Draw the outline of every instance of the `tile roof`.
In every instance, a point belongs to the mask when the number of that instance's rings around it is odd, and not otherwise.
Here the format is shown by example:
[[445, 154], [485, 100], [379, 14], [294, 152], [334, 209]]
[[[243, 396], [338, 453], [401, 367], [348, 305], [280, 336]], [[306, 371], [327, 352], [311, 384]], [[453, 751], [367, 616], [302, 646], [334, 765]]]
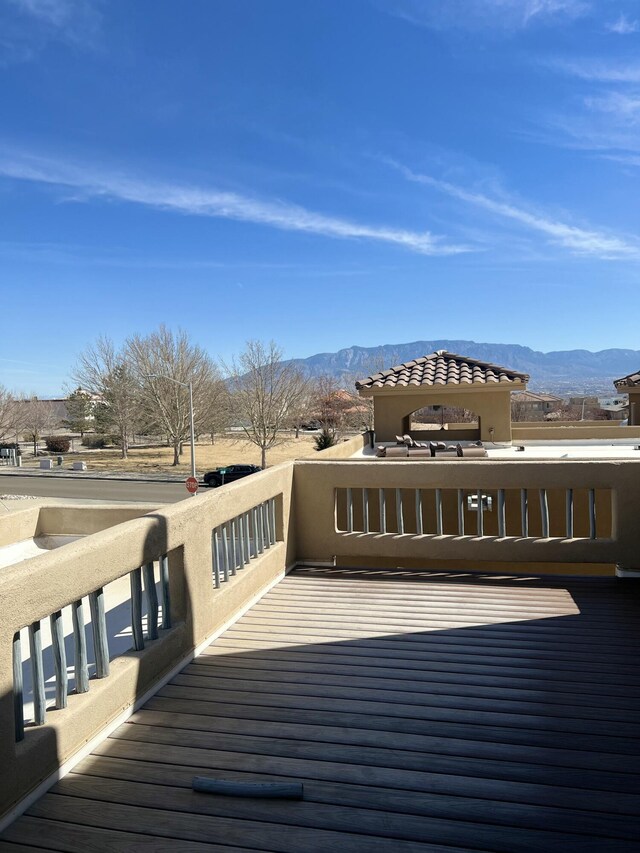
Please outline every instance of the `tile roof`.
[[440, 350], [430, 355], [419, 358], [378, 373], [355, 383], [358, 390], [366, 389], [416, 386], [420, 387], [431, 386], [477, 385], [522, 383], [529, 379], [528, 375], [474, 359]]
[[614, 380], [614, 386], [617, 388], [631, 387], [636, 386], [640, 386], [640, 371], [634, 373], [616, 380]]

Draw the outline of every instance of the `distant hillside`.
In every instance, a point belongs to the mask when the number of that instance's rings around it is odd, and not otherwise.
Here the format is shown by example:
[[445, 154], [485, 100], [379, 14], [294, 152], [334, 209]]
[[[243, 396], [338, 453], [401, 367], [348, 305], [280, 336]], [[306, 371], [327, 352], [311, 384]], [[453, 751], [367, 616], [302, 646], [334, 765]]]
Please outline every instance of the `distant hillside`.
[[320, 353], [305, 359], [297, 359], [290, 361], [312, 376], [331, 375], [344, 380], [346, 385], [380, 370], [443, 349], [524, 372], [530, 375], [529, 387], [533, 390], [546, 390], [558, 393], [614, 393], [613, 380], [638, 370], [640, 366], [640, 350], [610, 349], [594, 352], [583, 350], [558, 351], [545, 353], [515, 344], [481, 343], [462, 340], [434, 340], [397, 344], [388, 344], [377, 347], [349, 347], [334, 353]]

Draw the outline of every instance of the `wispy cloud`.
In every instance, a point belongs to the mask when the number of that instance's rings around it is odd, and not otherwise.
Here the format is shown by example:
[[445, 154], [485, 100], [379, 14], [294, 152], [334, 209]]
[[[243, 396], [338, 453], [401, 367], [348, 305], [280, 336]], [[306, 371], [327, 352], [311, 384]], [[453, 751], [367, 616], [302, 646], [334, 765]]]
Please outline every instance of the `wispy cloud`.
[[631, 84], [640, 83], [640, 63], [618, 63], [604, 62], [598, 59], [588, 58], [570, 60], [558, 59], [545, 60], [544, 65], [552, 70], [561, 72], [582, 80], [592, 82]]
[[378, 0], [378, 5], [391, 14], [413, 24], [439, 30], [481, 30], [507, 33], [524, 29], [533, 24], [548, 25], [568, 22], [582, 16], [590, 10], [591, 4], [585, 0]]
[[477, 192], [422, 174], [417, 173], [394, 161], [388, 161], [410, 181], [433, 188], [455, 199], [520, 225], [530, 231], [542, 234], [555, 244], [576, 254], [591, 256], [606, 260], [625, 259], [640, 259], [640, 244], [600, 231], [568, 224], [533, 211], [508, 200], [499, 200]]
[[0, 7], [0, 62], [6, 64], [32, 59], [51, 41], [64, 42], [77, 47], [92, 48], [96, 46], [102, 23], [102, 17], [99, 7], [102, 0], [4, 0], [4, 5]]
[[622, 12], [616, 20], [605, 25], [607, 31], [620, 35], [628, 35], [640, 31], [640, 22], [637, 20], [631, 20]]
[[29, 182], [73, 189], [76, 193], [75, 201], [99, 198], [110, 199], [183, 214], [241, 221], [268, 226], [286, 231], [303, 232], [334, 238], [365, 240], [391, 244], [425, 255], [451, 255], [469, 251], [470, 247], [446, 242], [443, 237], [430, 233], [361, 223], [312, 211], [298, 205], [279, 200], [265, 200], [206, 187], [195, 187], [181, 184], [161, 182], [107, 172], [91, 167], [80, 167], [64, 162], [30, 156], [0, 153], [0, 175]]

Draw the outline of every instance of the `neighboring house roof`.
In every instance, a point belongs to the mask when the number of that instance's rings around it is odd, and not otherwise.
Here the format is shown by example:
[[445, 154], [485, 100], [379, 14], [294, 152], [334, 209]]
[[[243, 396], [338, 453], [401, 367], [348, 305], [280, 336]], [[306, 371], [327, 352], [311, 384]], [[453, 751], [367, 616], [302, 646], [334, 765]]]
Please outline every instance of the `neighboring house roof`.
[[514, 400], [518, 402], [527, 403], [537, 403], [541, 402], [546, 403], [555, 403], [559, 404], [564, 402], [562, 398], [557, 396], [545, 393], [540, 393], [528, 391], [514, 391]]
[[529, 375], [492, 364], [448, 352], [444, 350], [439, 350], [430, 355], [419, 358], [378, 373], [356, 383], [357, 390], [414, 386], [451, 386], [523, 383], [529, 380]]
[[634, 387], [640, 387], [640, 371], [634, 373], [616, 380], [615, 379], [613, 385], [617, 388]]

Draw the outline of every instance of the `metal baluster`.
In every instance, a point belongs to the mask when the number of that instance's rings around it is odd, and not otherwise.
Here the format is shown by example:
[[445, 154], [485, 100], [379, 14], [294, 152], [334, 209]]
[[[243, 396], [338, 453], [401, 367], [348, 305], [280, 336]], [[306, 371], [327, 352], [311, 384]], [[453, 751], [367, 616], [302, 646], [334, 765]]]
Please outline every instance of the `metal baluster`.
[[574, 512], [573, 489], [566, 489], [566, 538], [574, 538]]
[[353, 530], [353, 522], [354, 518], [353, 513], [353, 505], [352, 490], [349, 486], [346, 490], [347, 514], [347, 532], [352, 534]]
[[276, 522], [276, 499], [272, 498], [269, 502], [269, 506], [271, 517], [271, 522], [272, 546], [276, 543], [277, 539]]
[[262, 512], [264, 524], [265, 536], [265, 548], [268, 549], [270, 548], [272, 543], [271, 540], [270, 521], [268, 509], [268, 502], [264, 502], [262, 505]]
[[52, 640], [52, 648], [55, 676], [56, 698], [56, 708], [61, 709], [67, 707], [68, 683], [67, 664], [63, 625], [61, 611], [57, 611], [50, 616], [50, 625]]
[[251, 508], [251, 521], [253, 537], [253, 555], [256, 559], [259, 555], [258, 546], [257, 516], [257, 512], [255, 508]]
[[266, 541], [265, 518], [265, 507], [264, 502], [258, 506], [258, 517], [260, 533], [261, 554], [265, 552], [267, 545]]
[[242, 515], [237, 518], [238, 539], [239, 561], [238, 568], [242, 569], [246, 563], [245, 556], [245, 542], [244, 519], [244, 515]]
[[223, 581], [227, 582], [229, 579], [229, 552], [227, 530], [227, 525], [225, 524], [221, 525], [222, 543], [222, 559]]
[[29, 637], [34, 705], [34, 720], [37, 725], [44, 725], [46, 718], [46, 704], [44, 678], [44, 672], [42, 656], [41, 624], [39, 620], [29, 625]]
[[404, 521], [402, 499], [402, 490], [397, 487], [395, 491], [396, 497], [396, 512], [398, 532], [400, 534], [404, 534]]
[[423, 522], [422, 495], [421, 489], [415, 489], [415, 500], [416, 522], [416, 533], [419, 535], [423, 535], [424, 531]]
[[497, 495], [498, 504], [497, 508], [498, 510], [498, 534], [500, 538], [506, 537], [505, 490], [500, 488]]
[[159, 564], [161, 585], [162, 597], [162, 620], [161, 625], [162, 629], [171, 629], [171, 623], [170, 591], [169, 578], [168, 555], [160, 555]]
[[458, 535], [465, 535], [465, 526], [464, 503], [464, 490], [458, 488], [457, 493], [457, 504], [458, 526]]
[[23, 691], [23, 680], [22, 661], [20, 632], [18, 631], [13, 635], [12, 652], [14, 720], [15, 732], [15, 740], [20, 741], [24, 739], [24, 714]]
[[521, 513], [522, 537], [528, 537], [529, 534], [528, 529], [529, 528], [528, 521], [528, 498], [526, 489], [520, 489], [521, 503]]
[[246, 563], [249, 564], [251, 557], [251, 542], [250, 519], [250, 513], [247, 511], [244, 518], [245, 528], [245, 537], [246, 559]]
[[387, 532], [386, 521], [386, 504], [384, 488], [379, 490], [379, 508], [380, 528], [380, 532], [384, 534]]
[[89, 689], [89, 681], [85, 629], [84, 612], [82, 599], [71, 604], [74, 636], [75, 657], [74, 661], [75, 689], [76, 693], [86, 693]]
[[364, 533], [370, 533], [369, 514], [369, 502], [368, 491], [367, 487], [362, 489], [363, 513], [363, 521]]
[[154, 566], [153, 561], [145, 564], [143, 568], [144, 582], [144, 586], [147, 603], [147, 636], [150, 641], [158, 638], [158, 601], [155, 583]]
[[436, 513], [436, 531], [437, 535], [443, 535], [443, 520], [442, 497], [442, 491], [440, 488], [436, 488], [435, 491]]
[[133, 641], [135, 650], [140, 650], [144, 649], [144, 641], [142, 621], [142, 576], [141, 569], [137, 568], [130, 572], [131, 600], [131, 614]]
[[540, 489], [539, 492], [540, 507], [541, 513], [542, 538], [549, 538], [549, 512], [547, 494], [546, 489]]
[[596, 514], [595, 493], [595, 489], [589, 489], [589, 533], [590, 539], [596, 539]]
[[89, 595], [93, 639], [96, 670], [96, 677], [101, 678], [109, 676], [109, 652], [105, 618], [104, 595], [103, 589], [100, 588]]
[[484, 535], [483, 522], [483, 511], [482, 490], [479, 489], [477, 492], [477, 534], [480, 538]]
[[235, 518], [230, 521], [231, 552], [231, 575], [234, 576], [236, 575], [237, 567], [237, 559], [236, 536], [236, 522]]
[[219, 554], [219, 539], [218, 528], [214, 528], [212, 531], [212, 549], [213, 565], [214, 585], [215, 589], [220, 587], [220, 577]]

